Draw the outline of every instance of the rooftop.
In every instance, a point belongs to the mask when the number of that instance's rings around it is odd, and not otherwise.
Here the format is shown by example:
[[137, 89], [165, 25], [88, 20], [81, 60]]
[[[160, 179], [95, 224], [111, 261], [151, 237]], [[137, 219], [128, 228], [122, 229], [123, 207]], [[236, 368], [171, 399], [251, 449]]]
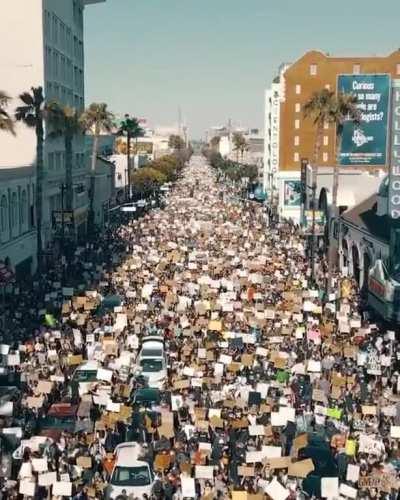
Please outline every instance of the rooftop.
[[31, 177], [35, 175], [35, 168], [31, 166], [26, 167], [4, 168], [0, 168], [0, 182], [4, 182], [10, 180], [20, 179], [22, 178]]
[[376, 213], [378, 194], [374, 194], [369, 197], [342, 214], [342, 219], [359, 228], [369, 233], [379, 239], [385, 242], [389, 242], [390, 238], [391, 219], [386, 215], [378, 216]]

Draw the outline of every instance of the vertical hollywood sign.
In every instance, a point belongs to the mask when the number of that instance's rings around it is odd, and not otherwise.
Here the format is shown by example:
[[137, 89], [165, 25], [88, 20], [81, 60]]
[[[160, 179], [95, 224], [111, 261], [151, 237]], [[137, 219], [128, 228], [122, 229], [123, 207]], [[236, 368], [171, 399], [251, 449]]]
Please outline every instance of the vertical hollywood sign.
[[272, 171], [276, 173], [278, 166], [279, 144], [279, 98], [274, 98], [272, 104], [272, 115], [271, 138], [271, 157]]
[[392, 89], [392, 100], [391, 141], [391, 157], [389, 173], [388, 211], [391, 219], [400, 219], [400, 80], [393, 80]]

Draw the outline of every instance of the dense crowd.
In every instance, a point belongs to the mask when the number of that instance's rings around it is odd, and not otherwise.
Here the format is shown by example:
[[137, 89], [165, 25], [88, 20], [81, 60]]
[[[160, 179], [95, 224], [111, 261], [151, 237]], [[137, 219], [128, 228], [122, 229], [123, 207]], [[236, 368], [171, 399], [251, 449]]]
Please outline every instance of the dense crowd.
[[[400, 353], [396, 333], [372, 323], [362, 314], [355, 286], [342, 293], [323, 294], [325, 268], [321, 260], [317, 268], [317, 284], [312, 282], [302, 231], [289, 222], [272, 223], [262, 204], [238, 199], [234, 188], [216, 182], [212, 172], [202, 159], [194, 157], [167, 197], [165, 208], [152, 210], [141, 218], [107, 232], [96, 244], [80, 249], [65, 270], [76, 284], [72, 287], [62, 287], [60, 268], [38, 278], [32, 289], [18, 288], [8, 305], [0, 349], [4, 375], [19, 380], [22, 396], [0, 406], [3, 456], [11, 445], [10, 467], [3, 460], [4, 498], [98, 498], [211, 499], [364, 498], [398, 498], [400, 455]], [[138, 443], [140, 458], [154, 473], [151, 493], [137, 494], [129, 485], [113, 497], [109, 486], [116, 461], [115, 450], [121, 443]], [[160, 391], [148, 391], [149, 400], [137, 398], [145, 394], [148, 383], [138, 364], [138, 354], [147, 336], [163, 338], [168, 365], [165, 380], [157, 381]], [[76, 378], [79, 370], [96, 372], [95, 381]]]

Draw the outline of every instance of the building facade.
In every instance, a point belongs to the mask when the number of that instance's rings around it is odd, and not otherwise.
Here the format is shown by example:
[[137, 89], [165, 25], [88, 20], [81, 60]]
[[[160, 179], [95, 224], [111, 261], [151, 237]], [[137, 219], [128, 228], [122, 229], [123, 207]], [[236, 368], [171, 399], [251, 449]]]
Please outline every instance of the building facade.
[[[2, 11], [2, 21], [6, 27], [12, 25], [13, 29], [1, 30], [0, 59], [3, 69], [1, 83], [2, 89], [13, 99], [8, 111], [12, 114], [15, 108], [21, 104], [18, 96], [34, 87], [42, 86], [46, 101], [56, 100], [61, 103], [82, 111], [85, 106], [84, 71], [84, 29], [83, 18], [86, 5], [103, 2], [104, 0], [19, 0], [13, 0]], [[44, 148], [43, 221], [42, 225], [44, 246], [48, 246], [53, 237], [52, 218], [53, 211], [62, 208], [62, 185], [65, 181], [65, 150], [63, 138], [55, 139], [46, 138]], [[6, 134], [0, 134], [0, 168], [28, 168], [36, 163], [36, 139], [34, 130], [27, 128], [23, 123], [16, 123], [16, 137]], [[86, 226], [88, 205], [87, 186], [88, 165], [85, 159], [85, 143], [83, 134], [74, 138], [73, 147], [73, 181], [74, 189], [73, 204], [75, 225], [80, 234], [84, 233]]]
[[[285, 217], [289, 216], [297, 221], [301, 218], [300, 177], [301, 162], [304, 158], [312, 165], [317, 164], [320, 175], [317, 180], [317, 200], [324, 196], [330, 205], [332, 194], [332, 171], [337, 159], [335, 127], [327, 122], [324, 126], [321, 145], [317, 160], [315, 157], [316, 128], [311, 118], [304, 118], [303, 107], [313, 94], [325, 88], [336, 92], [339, 75], [388, 75], [393, 78], [400, 77], [400, 49], [387, 56], [379, 57], [332, 57], [319, 51], [309, 51], [294, 63], [283, 68], [266, 94], [265, 110], [266, 138], [263, 181], [265, 188], [270, 190], [271, 199], [276, 201], [280, 214]], [[353, 200], [354, 187], [351, 183], [355, 178], [346, 174], [350, 167], [345, 166], [340, 168], [341, 174], [339, 204], [347, 209], [359, 200]], [[377, 164], [371, 166], [352, 164], [351, 168], [378, 176], [387, 169], [387, 164]], [[379, 178], [365, 183], [376, 188]], [[299, 203], [296, 207], [293, 200]]]
[[[338, 76], [342, 74], [388, 74], [395, 78], [400, 76], [400, 49], [387, 56], [379, 57], [332, 57], [316, 50], [308, 52], [284, 71], [284, 89], [280, 112], [280, 138], [279, 169], [286, 171], [299, 171], [301, 158], [307, 158], [312, 161], [314, 152], [316, 129], [311, 119], [305, 119], [303, 113], [303, 107], [313, 93], [325, 88], [336, 92]], [[336, 163], [336, 128], [330, 124], [325, 124], [321, 149], [318, 159], [318, 166], [322, 168], [331, 166]]]
[[36, 237], [34, 204], [35, 196], [35, 172], [32, 166], [13, 169], [0, 169], [0, 262], [5, 263], [11, 268], [18, 280], [30, 274], [36, 268]]

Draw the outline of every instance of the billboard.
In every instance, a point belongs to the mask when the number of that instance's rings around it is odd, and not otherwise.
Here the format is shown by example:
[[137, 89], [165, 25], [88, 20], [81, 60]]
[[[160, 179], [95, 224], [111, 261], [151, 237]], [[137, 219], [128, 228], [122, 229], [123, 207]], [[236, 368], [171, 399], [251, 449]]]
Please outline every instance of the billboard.
[[284, 207], [300, 207], [301, 203], [301, 180], [284, 180]]
[[360, 124], [356, 125], [349, 120], [344, 123], [340, 156], [340, 165], [386, 165], [389, 96], [390, 88], [390, 76], [385, 74], [365, 74], [361, 75], [338, 75], [338, 92], [356, 94], [358, 102], [357, 106], [362, 114]]

